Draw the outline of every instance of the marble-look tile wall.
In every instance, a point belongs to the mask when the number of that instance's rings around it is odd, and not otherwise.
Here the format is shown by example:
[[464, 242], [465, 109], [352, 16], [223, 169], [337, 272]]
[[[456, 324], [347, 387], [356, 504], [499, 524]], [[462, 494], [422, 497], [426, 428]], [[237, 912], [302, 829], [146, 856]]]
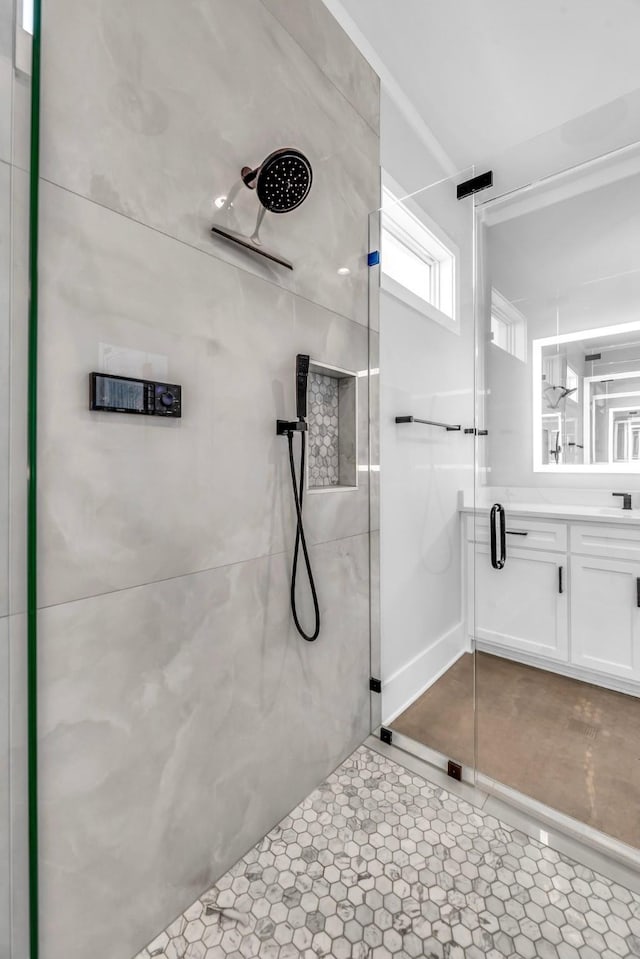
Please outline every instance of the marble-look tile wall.
[[[293, 416], [295, 356], [299, 351], [344, 370], [368, 370], [367, 215], [379, 198], [378, 80], [318, 0], [299, 4], [290, 23], [273, 0], [137, 0], [49, 0], [44, 9], [40, 293], [40, 484], [41, 952], [44, 959], [124, 959], [133, 955], [334, 768], [369, 731], [369, 578], [368, 389], [359, 389], [359, 489], [309, 498], [304, 508], [324, 624], [317, 644], [303, 643], [292, 628], [288, 604], [288, 576], [294, 529], [286, 443], [275, 435], [275, 419]], [[254, 164], [283, 144], [302, 148], [314, 167], [310, 198], [291, 215], [265, 218], [262, 241], [295, 262], [291, 273], [227, 245], [210, 234], [216, 197], [227, 194], [244, 164]], [[183, 386], [183, 419], [168, 421], [88, 412], [88, 375], [114, 346], [134, 357], [153, 355], [169, 380]], [[256, 218], [255, 195], [245, 191], [234, 206], [235, 225], [247, 230]]]

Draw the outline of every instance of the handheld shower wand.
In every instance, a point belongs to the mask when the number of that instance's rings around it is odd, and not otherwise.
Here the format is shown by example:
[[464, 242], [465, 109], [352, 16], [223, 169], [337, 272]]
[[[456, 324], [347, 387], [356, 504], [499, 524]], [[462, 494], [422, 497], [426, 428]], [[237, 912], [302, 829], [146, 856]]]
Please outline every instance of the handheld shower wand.
[[[317, 640], [320, 630], [320, 614], [317, 593], [303, 526], [303, 505], [306, 447], [307, 386], [309, 367], [309, 355], [299, 354], [296, 359], [296, 421], [277, 420], [277, 435], [287, 436], [288, 444], [290, 469], [297, 523], [290, 586], [290, 598], [292, 614], [297, 631], [304, 640], [311, 642]], [[310, 633], [305, 632], [300, 621], [297, 608], [296, 589], [300, 547], [303, 555], [311, 592], [314, 611], [314, 630]], [[293, 446], [293, 436], [297, 431], [301, 437], [299, 482], [296, 476]]]
[[296, 413], [298, 421], [306, 421], [307, 413], [307, 394], [309, 365], [310, 359], [308, 355], [299, 354], [296, 359]]

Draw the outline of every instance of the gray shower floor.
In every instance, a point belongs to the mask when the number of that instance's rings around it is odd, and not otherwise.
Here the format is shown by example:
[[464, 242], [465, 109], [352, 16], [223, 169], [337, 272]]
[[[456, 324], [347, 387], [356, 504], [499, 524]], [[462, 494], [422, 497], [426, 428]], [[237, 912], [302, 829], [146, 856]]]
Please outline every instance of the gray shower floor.
[[389, 959], [393, 956], [444, 959], [615, 959], [640, 955], [640, 896], [503, 823], [363, 745], [223, 877], [140, 953], [137, 959], [282, 959], [328, 957], [335, 959]]

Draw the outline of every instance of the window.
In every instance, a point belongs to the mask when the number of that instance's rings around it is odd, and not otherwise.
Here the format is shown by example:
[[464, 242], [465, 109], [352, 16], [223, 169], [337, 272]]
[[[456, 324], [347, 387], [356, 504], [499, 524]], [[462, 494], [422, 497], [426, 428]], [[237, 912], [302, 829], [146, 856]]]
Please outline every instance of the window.
[[457, 314], [456, 262], [457, 248], [411, 198], [402, 200], [403, 191], [385, 175], [381, 224], [381, 287], [414, 308], [454, 331], [459, 333], [459, 320]]
[[17, 13], [15, 25], [14, 65], [18, 71], [28, 76], [31, 74], [32, 56], [32, 40], [34, 28], [34, 0], [17, 0]]
[[497, 289], [493, 288], [491, 298], [491, 336], [492, 342], [495, 346], [526, 363], [527, 347], [527, 320]]
[[34, 12], [34, 0], [22, 0], [22, 29], [32, 36], [33, 34]]
[[491, 320], [491, 324], [492, 340], [495, 345], [506, 352], [513, 353], [512, 342], [512, 328], [510, 324], [502, 319], [499, 315], [492, 313]]

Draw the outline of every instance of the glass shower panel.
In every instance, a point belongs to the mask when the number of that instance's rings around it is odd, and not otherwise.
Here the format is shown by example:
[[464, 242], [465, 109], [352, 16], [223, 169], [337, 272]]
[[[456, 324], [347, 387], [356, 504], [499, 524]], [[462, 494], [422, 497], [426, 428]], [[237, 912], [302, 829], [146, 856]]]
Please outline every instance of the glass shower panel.
[[31, 36], [22, 25], [22, 3], [0, 0], [0, 955], [12, 959], [25, 959], [29, 951], [29, 894], [27, 779], [27, 702], [26, 539], [28, 309], [30, 121], [30, 70]]
[[629, 846], [640, 848], [640, 825], [631, 811], [640, 803], [640, 767], [629, 758], [640, 741], [640, 337], [640, 145], [636, 144], [487, 201], [477, 197], [477, 331], [479, 379], [478, 421], [486, 430], [486, 470], [478, 472], [475, 543], [469, 562], [475, 566], [477, 770], [479, 782], [491, 789], [516, 791]]
[[457, 186], [474, 175], [471, 168], [408, 196], [393, 180], [383, 177], [383, 206], [370, 219], [370, 250], [381, 253], [371, 270], [371, 352], [372, 388], [372, 594], [380, 572], [380, 598], [373, 608], [372, 673], [381, 680], [381, 692], [372, 692], [372, 728], [381, 727], [394, 743], [445, 768], [450, 760], [463, 767], [462, 774], [472, 779], [474, 765], [473, 664], [469, 635], [461, 532], [469, 514], [473, 523], [474, 417], [473, 197], [457, 198]]

